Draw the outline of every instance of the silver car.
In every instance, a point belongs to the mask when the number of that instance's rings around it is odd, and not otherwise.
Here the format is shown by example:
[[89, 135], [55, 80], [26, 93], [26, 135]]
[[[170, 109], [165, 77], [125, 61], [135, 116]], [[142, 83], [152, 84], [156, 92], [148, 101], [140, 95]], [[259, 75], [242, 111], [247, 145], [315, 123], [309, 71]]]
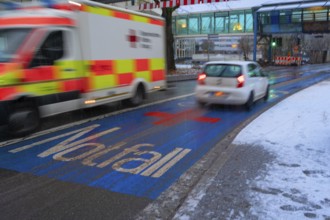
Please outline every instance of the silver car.
[[203, 71], [198, 77], [198, 83], [195, 90], [196, 98], [197, 101], [201, 106], [207, 103], [214, 104], [243, 105], [249, 110], [250, 110], [254, 103], [256, 101], [263, 98], [266, 101], [269, 95], [269, 84], [267, 75], [262, 70], [258, 63], [250, 61], [234, 61], [230, 62], [224, 61], [215, 61], [204, 64]]

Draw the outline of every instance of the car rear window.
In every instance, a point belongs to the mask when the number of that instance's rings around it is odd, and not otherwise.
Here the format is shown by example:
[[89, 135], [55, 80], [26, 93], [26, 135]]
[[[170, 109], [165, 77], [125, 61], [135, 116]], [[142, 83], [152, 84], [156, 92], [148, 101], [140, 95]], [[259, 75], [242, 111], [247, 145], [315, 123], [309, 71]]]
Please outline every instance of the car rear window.
[[242, 74], [242, 70], [240, 65], [224, 64], [210, 64], [205, 66], [204, 71], [205, 74], [210, 77], [236, 77]]

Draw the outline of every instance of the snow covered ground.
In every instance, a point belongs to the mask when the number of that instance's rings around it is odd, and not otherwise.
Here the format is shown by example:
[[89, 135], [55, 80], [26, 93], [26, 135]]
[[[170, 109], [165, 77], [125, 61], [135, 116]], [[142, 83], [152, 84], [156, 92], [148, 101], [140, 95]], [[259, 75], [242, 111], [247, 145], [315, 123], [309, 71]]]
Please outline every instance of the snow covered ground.
[[253, 205], [250, 209], [253, 215], [258, 216], [259, 219], [330, 219], [330, 81], [324, 81], [291, 96], [264, 113], [245, 128], [240, 133], [235, 139], [233, 143], [238, 145], [253, 146], [261, 146], [276, 157], [275, 161], [267, 165], [267, 171], [248, 183], [253, 190], [249, 191], [247, 196], [249, 201]]

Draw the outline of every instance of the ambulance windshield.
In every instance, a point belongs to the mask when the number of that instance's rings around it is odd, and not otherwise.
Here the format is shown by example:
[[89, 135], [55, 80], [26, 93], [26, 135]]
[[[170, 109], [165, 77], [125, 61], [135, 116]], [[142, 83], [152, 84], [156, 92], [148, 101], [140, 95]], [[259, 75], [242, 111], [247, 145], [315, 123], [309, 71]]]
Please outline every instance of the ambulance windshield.
[[10, 62], [13, 57], [14, 59], [15, 55], [15, 54], [18, 49], [22, 44], [31, 30], [32, 29], [23, 28], [19, 28], [15, 29], [9, 28], [11, 29], [0, 29], [0, 62]]

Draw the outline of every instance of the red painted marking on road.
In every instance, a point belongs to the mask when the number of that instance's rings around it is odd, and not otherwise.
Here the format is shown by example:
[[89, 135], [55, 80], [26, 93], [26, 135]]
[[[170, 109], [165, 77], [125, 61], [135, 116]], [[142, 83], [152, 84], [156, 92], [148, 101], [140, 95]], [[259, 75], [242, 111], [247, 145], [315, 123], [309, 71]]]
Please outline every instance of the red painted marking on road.
[[161, 118], [160, 120], [153, 122], [153, 124], [157, 125], [172, 126], [181, 123], [185, 121], [193, 120], [194, 121], [206, 123], [215, 123], [221, 120], [219, 119], [221, 118], [216, 118], [200, 116], [203, 112], [201, 110], [197, 109], [191, 109], [189, 110], [188, 110], [173, 114], [174, 113], [158, 112], [149, 112], [144, 115], [147, 116], [151, 116]]
[[203, 117], [197, 117], [199, 118], [195, 118], [194, 120], [200, 122], [212, 123], [216, 123], [216, 122], [220, 121], [220, 118]]
[[163, 117], [170, 117], [172, 114], [167, 113], [163, 112], [149, 112], [144, 115], [148, 116]]

